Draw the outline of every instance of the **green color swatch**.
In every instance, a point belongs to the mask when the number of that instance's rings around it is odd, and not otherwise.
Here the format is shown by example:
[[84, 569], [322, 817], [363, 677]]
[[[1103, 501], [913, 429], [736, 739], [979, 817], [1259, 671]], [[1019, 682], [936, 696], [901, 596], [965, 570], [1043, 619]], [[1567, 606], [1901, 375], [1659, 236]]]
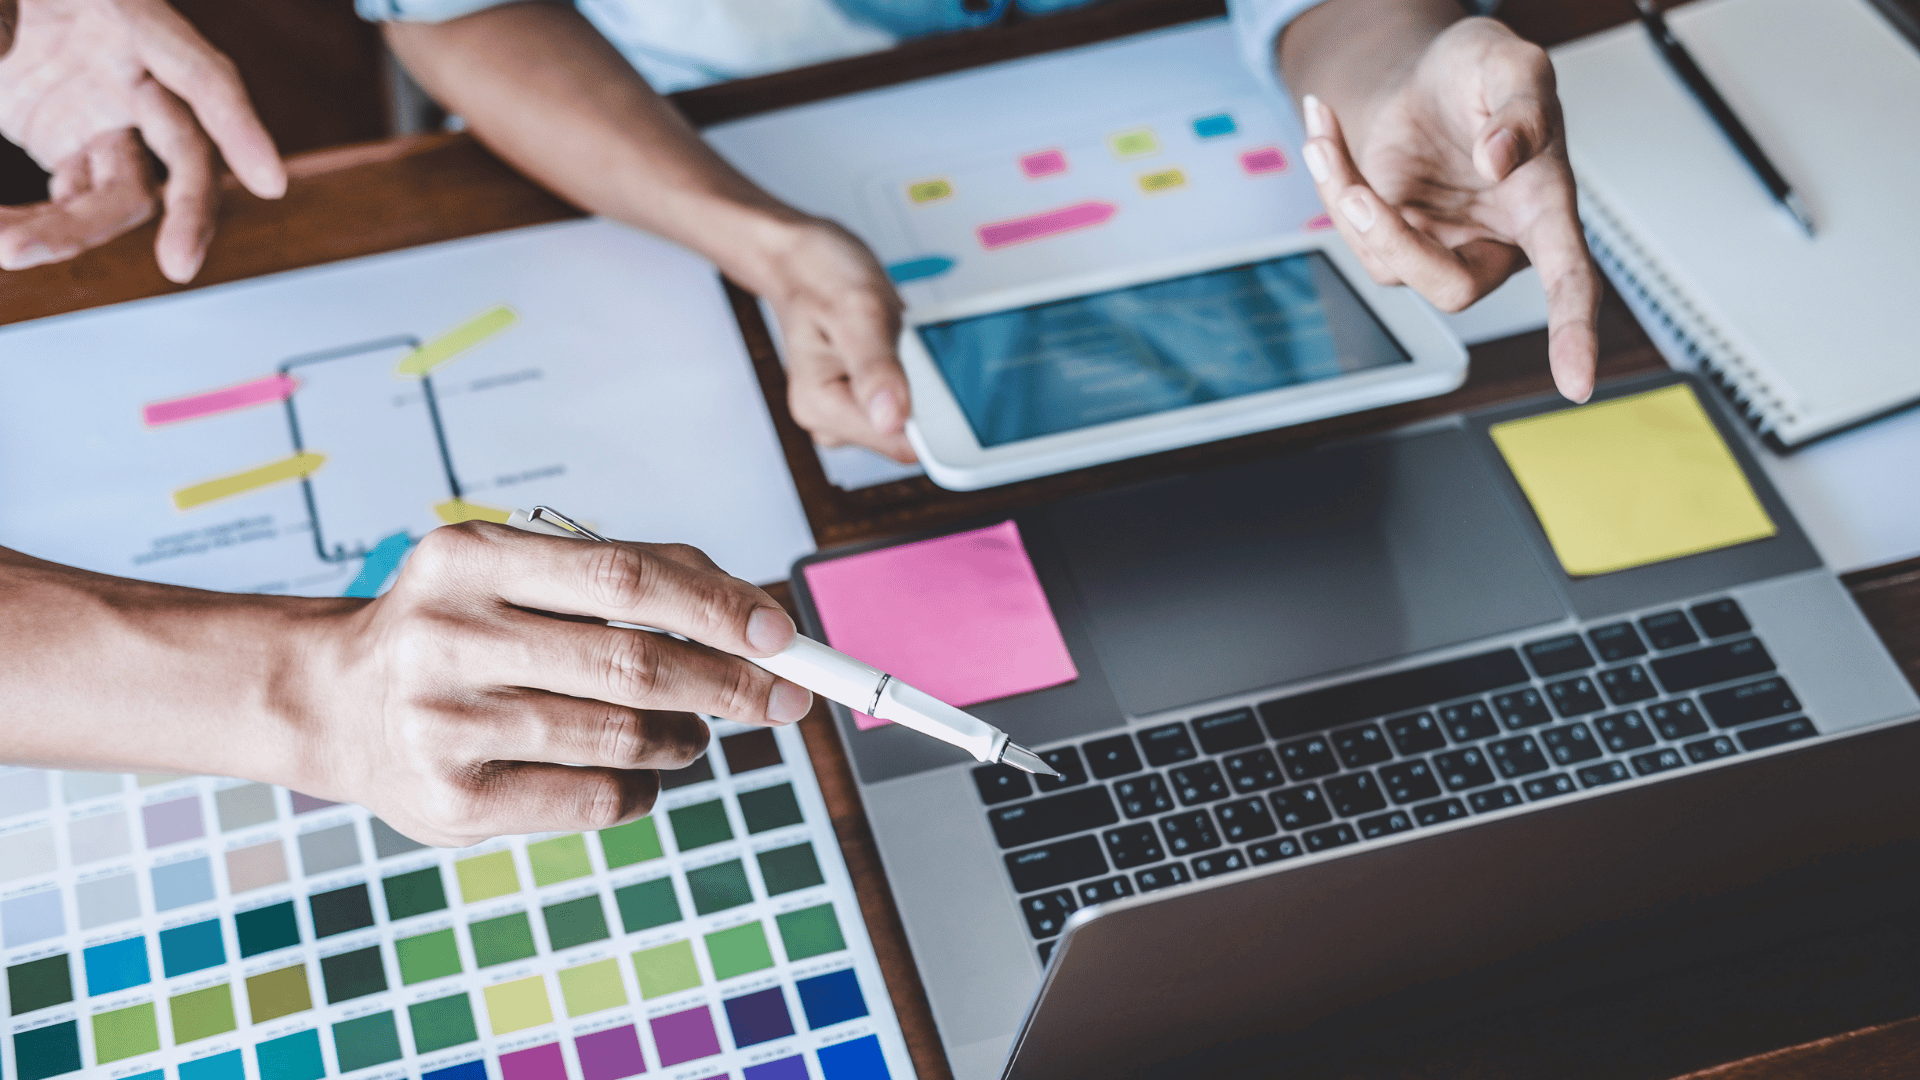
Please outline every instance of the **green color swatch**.
[[462, 970], [456, 938], [452, 927], [437, 931], [397, 940], [395, 946], [403, 984], [408, 985], [458, 973]]
[[447, 902], [440, 870], [436, 867], [429, 867], [421, 870], [386, 878], [383, 883], [389, 918], [395, 920], [446, 909]]
[[259, 1024], [309, 1009], [312, 1005], [306, 968], [303, 963], [247, 978], [245, 983], [252, 1023]]
[[599, 836], [608, 868], [615, 869], [662, 857], [664, 853], [659, 837], [655, 819], [649, 816], [624, 825], [600, 831]]
[[523, 912], [516, 912], [509, 915], [473, 923], [469, 928], [477, 964], [483, 968], [532, 957], [537, 951], [527, 914]]
[[715, 978], [721, 980], [771, 967], [774, 962], [761, 922], [757, 921], [705, 935], [705, 941]]
[[170, 1007], [175, 1044], [185, 1043], [235, 1030], [236, 1024], [230, 985], [222, 984], [171, 998]]
[[468, 994], [462, 993], [409, 1006], [409, 1015], [417, 1051], [424, 1054], [474, 1041], [478, 1038]]
[[60, 954], [6, 968], [12, 1015], [18, 1015], [55, 1005], [63, 1004], [73, 1000], [71, 973], [68, 954]]
[[753, 897], [741, 860], [737, 859], [687, 872], [687, 879], [697, 914], [706, 915], [751, 902]]
[[836, 919], [832, 904], [828, 903], [783, 914], [777, 916], [776, 921], [789, 961], [794, 962], [844, 949], [846, 944]]
[[235, 924], [242, 958], [301, 943], [293, 902], [286, 902], [235, 914]]
[[143, 1002], [129, 1007], [98, 1014], [92, 1017], [92, 1028], [98, 1064], [103, 1064], [159, 1050], [160, 1042], [154, 1002]]
[[663, 877], [616, 889], [614, 894], [625, 931], [629, 934], [678, 921], [682, 916], [671, 877]]
[[615, 960], [607, 959], [573, 968], [564, 969], [558, 973], [559, 980], [568, 1015], [575, 1017], [627, 1004], [627, 995]]
[[462, 896], [466, 903], [473, 903], [517, 892], [520, 886], [510, 850], [503, 850], [458, 861], [455, 866]]
[[643, 998], [652, 999], [695, 987], [702, 984], [690, 940], [679, 940], [668, 944], [634, 953], [633, 959]]
[[800, 823], [804, 820], [792, 784], [780, 784], [775, 786], [742, 793], [738, 797], [745, 825], [749, 833], [758, 833]]
[[328, 1003], [332, 1004], [387, 990], [387, 983], [379, 948], [375, 945], [348, 953], [322, 958], [321, 967]]
[[20, 1080], [39, 1080], [79, 1070], [82, 1066], [77, 1022], [72, 1020], [18, 1033], [13, 1036], [14, 1061]]
[[583, 835], [577, 833], [528, 844], [527, 851], [535, 883], [542, 887], [587, 876], [593, 872]]
[[593, 894], [570, 901], [549, 906], [543, 910], [551, 946], [556, 951], [607, 938], [609, 933], [599, 894]]
[[401, 1049], [393, 1012], [383, 1012], [339, 1022], [333, 1025], [333, 1034], [340, 1071], [347, 1072], [401, 1058]]
[[733, 835], [726, 813], [724, 803], [718, 799], [668, 811], [677, 848], [683, 852], [732, 839]]
[[760, 853], [756, 856], [770, 897], [824, 883], [824, 878], [809, 841], [795, 845]]

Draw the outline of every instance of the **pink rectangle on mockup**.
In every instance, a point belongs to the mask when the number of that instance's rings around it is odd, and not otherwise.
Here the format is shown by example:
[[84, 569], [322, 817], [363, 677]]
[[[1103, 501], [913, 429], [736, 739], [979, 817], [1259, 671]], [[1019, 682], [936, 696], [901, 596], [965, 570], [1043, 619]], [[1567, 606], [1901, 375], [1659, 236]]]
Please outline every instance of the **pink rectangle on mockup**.
[[555, 1042], [503, 1055], [499, 1058], [503, 1080], [567, 1080], [567, 1069], [560, 1046]]
[[[986, 528], [810, 565], [804, 571], [829, 644], [959, 708], [1069, 682], [1078, 674], [1016, 526], [1012, 520]], [[856, 712], [855, 721], [862, 730], [888, 723]]]
[[1065, 172], [1067, 168], [1067, 162], [1063, 152], [1057, 149], [1052, 149], [1021, 156], [1019, 163], [1023, 174], [1030, 179], [1036, 179]]
[[276, 374], [229, 387], [147, 405], [143, 411], [145, 424], [153, 426], [219, 414], [287, 398], [296, 388], [295, 380], [284, 374]]
[[1287, 158], [1278, 148], [1268, 147], [1248, 151], [1240, 155], [1241, 166], [1247, 173], [1255, 175], [1284, 171], [1288, 166]]
[[1107, 201], [1093, 200], [1023, 217], [979, 226], [976, 231], [981, 244], [989, 250], [1105, 223], [1117, 213], [1117, 205]]

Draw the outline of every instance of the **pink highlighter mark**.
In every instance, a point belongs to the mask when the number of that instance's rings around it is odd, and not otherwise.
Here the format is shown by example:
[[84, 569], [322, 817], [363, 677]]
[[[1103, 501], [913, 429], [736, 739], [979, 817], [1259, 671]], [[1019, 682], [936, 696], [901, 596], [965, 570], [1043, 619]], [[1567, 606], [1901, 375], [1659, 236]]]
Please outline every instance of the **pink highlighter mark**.
[[[806, 566], [804, 571], [829, 644], [959, 708], [1072, 681], [1078, 674], [1014, 522], [1009, 520], [996, 526]], [[863, 731], [889, 722], [855, 713], [856, 723]]]
[[1015, 219], [981, 225], [976, 231], [982, 246], [990, 250], [1101, 224], [1111, 219], [1119, 208], [1112, 202], [1094, 200]]
[[144, 409], [144, 420], [149, 427], [219, 414], [287, 398], [297, 387], [295, 380], [286, 374], [276, 374], [229, 387], [147, 405]]
[[1020, 167], [1024, 175], [1030, 179], [1035, 179], [1067, 172], [1067, 162], [1063, 152], [1057, 149], [1053, 149], [1022, 156], [1019, 160]]
[[1248, 151], [1240, 155], [1240, 163], [1245, 172], [1251, 175], [1258, 175], [1285, 171], [1289, 163], [1285, 156], [1278, 148], [1268, 147]]
[[1334, 225], [1329, 215], [1324, 212], [1309, 219], [1305, 224], [1306, 229], [1310, 231], [1322, 231], [1332, 229]]

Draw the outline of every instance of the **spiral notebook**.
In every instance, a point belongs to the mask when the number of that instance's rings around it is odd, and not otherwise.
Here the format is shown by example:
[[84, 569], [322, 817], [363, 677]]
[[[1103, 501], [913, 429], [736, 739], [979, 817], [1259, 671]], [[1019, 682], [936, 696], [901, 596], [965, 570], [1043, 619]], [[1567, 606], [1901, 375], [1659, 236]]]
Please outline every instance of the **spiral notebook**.
[[1687, 351], [1722, 387], [1771, 446], [1783, 451], [1920, 402], [1920, 339], [1913, 327], [1920, 286], [1920, 78], [1920, 54], [1865, 0], [1703, 0], [1671, 11], [1668, 22], [1812, 211], [1817, 233], [1807, 238], [1770, 196], [1633, 22], [1553, 51], [1583, 219], [1597, 259], [1622, 291], [1631, 291], [1687, 342]]

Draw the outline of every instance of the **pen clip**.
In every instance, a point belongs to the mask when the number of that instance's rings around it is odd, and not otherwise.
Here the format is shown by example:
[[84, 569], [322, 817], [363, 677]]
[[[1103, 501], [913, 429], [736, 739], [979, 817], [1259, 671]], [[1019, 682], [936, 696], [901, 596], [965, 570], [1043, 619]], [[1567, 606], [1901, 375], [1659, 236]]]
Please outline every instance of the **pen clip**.
[[604, 537], [549, 506], [537, 505], [527, 514], [530, 520], [547, 522], [582, 538], [600, 542], [611, 542], [608, 538]]

